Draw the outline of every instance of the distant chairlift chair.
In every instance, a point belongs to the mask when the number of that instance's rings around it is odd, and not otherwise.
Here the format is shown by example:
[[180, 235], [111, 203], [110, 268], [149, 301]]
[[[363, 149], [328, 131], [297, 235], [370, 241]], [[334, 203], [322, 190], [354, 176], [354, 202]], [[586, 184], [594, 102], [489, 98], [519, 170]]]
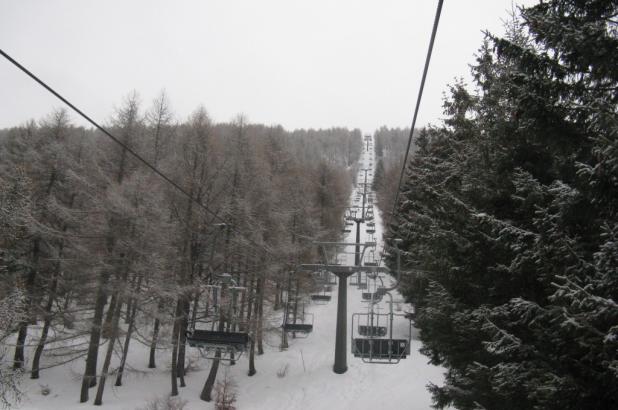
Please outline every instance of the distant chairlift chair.
[[323, 286], [321, 291], [313, 294], [311, 294], [311, 299], [314, 303], [319, 304], [326, 304], [330, 302], [332, 297], [331, 296], [326, 290]]
[[283, 332], [292, 333], [297, 337], [307, 337], [308, 334], [312, 332], [314, 320], [313, 314], [305, 312], [305, 307], [303, 302], [300, 312], [297, 311], [296, 314], [288, 308], [284, 314], [284, 320], [282, 326]]
[[360, 290], [364, 290], [368, 288], [367, 278], [366, 273], [364, 276], [363, 273], [358, 272], [357, 288]]

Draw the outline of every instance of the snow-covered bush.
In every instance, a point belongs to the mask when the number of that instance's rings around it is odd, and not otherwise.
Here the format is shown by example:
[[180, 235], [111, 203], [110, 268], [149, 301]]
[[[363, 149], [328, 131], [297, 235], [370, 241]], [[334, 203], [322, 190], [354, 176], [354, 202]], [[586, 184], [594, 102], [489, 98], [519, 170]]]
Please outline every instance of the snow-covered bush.
[[174, 398], [170, 396], [165, 397], [159, 397], [152, 400], [147, 403], [146, 406], [136, 409], [137, 410], [183, 410], [188, 402], [179, 398]]
[[285, 365], [281, 366], [277, 372], [277, 377], [280, 378], [284, 378], [287, 374], [287, 372], [289, 368], [289, 364], [286, 363]]
[[235, 403], [237, 399], [236, 391], [237, 387], [236, 383], [231, 378], [227, 372], [226, 373], [223, 381], [218, 381], [215, 388], [216, 399], [215, 406], [215, 410], [236, 410]]

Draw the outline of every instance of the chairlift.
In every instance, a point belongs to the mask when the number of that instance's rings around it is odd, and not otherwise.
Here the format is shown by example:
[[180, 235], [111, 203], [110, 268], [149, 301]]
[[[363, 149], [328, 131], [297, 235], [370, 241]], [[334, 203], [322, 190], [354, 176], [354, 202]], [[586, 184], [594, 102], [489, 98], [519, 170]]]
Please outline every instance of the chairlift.
[[[286, 310], [282, 326], [283, 331], [287, 333], [293, 333], [295, 337], [306, 337], [313, 329], [314, 318], [313, 314], [305, 312], [305, 305], [303, 301], [300, 313], [298, 310], [298, 305], [296, 304], [291, 312], [289, 306]], [[290, 319], [290, 313], [292, 317]], [[299, 336], [297, 334], [303, 335]]]
[[[194, 322], [185, 334], [187, 344], [191, 347], [198, 348], [203, 357], [207, 359], [217, 359], [224, 362], [237, 360], [246, 349], [250, 338], [248, 332], [231, 332], [219, 330], [195, 329]], [[213, 300], [217, 307], [215, 311], [219, 312], [221, 308], [218, 293], [224, 286], [233, 285], [228, 287], [231, 293], [230, 302], [228, 309], [228, 315], [235, 322], [232, 312], [236, 309], [231, 309], [236, 300], [236, 293], [246, 290], [246, 288], [237, 286], [230, 274], [223, 274], [219, 277], [222, 285], [215, 285], [207, 286], [213, 289]]]
[[314, 303], [319, 305], [322, 304], [326, 304], [331, 301], [332, 298], [330, 294], [329, 295], [324, 286], [321, 291], [313, 294], [311, 294], [311, 299]]
[[386, 336], [387, 332], [387, 327], [385, 326], [377, 326], [359, 325], [358, 327], [358, 331], [359, 335], [364, 336], [381, 337]]
[[219, 359], [223, 361], [230, 360], [237, 360], [246, 349], [250, 339], [248, 333], [244, 332], [232, 332], [208, 330], [199, 330], [195, 329], [186, 333], [186, 339], [188, 346], [200, 349], [203, 353], [203, 357], [210, 359], [216, 359], [216, 351], [220, 352]]
[[381, 301], [382, 297], [381, 295], [380, 295], [376, 292], [362, 292], [361, 296], [363, 301], [371, 301], [375, 303]]
[[[377, 313], [373, 312], [373, 304], [370, 304], [368, 313], [354, 313], [352, 316], [351, 342], [352, 352], [355, 357], [359, 357], [364, 363], [381, 364], [397, 364], [401, 359], [405, 359], [410, 353], [411, 330], [412, 328], [411, 323], [408, 319], [407, 329], [405, 337], [393, 337], [394, 326], [395, 318], [400, 317], [407, 319], [403, 314], [397, 314], [393, 312], [392, 302], [390, 308], [390, 312], [385, 314]], [[389, 327], [379, 325], [381, 318]], [[396, 329], [401, 332], [403, 328], [400, 322]]]
[[[364, 265], [367, 266], [376, 266], [380, 265], [378, 260], [375, 256], [375, 250], [371, 249], [367, 255], [365, 256]], [[368, 234], [374, 234], [376, 230], [371, 230], [371, 233], [369, 229], [367, 231]]]
[[314, 283], [319, 286], [319, 285], [323, 285], [328, 283], [328, 278], [329, 272], [328, 272], [324, 270], [319, 270], [321, 271], [314, 272], [313, 277]]
[[311, 299], [314, 303], [319, 305], [324, 304], [328, 304], [331, 300], [332, 299], [331, 295], [323, 294], [311, 294]]

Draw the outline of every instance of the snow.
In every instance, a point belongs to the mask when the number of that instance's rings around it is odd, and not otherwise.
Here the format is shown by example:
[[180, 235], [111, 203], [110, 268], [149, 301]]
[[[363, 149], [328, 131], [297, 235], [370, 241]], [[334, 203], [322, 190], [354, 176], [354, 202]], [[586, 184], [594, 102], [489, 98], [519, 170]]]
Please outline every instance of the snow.
[[[350, 353], [350, 330], [353, 312], [366, 312], [366, 304], [361, 301], [361, 290], [348, 285], [348, 371], [342, 375], [333, 372], [337, 295], [337, 288], [333, 286], [332, 301], [327, 305], [308, 305], [308, 310], [314, 314], [314, 331], [303, 339], [289, 337], [289, 348], [285, 351], [279, 350], [280, 336], [278, 329], [265, 335], [265, 354], [256, 358], [257, 375], [247, 377], [248, 359], [247, 353], [233, 366], [220, 366], [218, 380], [222, 380], [225, 370], [238, 385], [237, 409], [295, 410], [324, 409], [429, 409], [431, 404], [430, 394], [425, 387], [430, 383], [442, 384], [444, 369], [428, 364], [428, 359], [417, 351], [421, 346], [416, 329], [412, 329], [411, 354], [397, 365], [365, 364]], [[159, 352], [158, 369], [147, 369], [148, 350], [146, 346], [133, 342], [122, 387], [113, 387], [114, 377], [109, 377], [102, 408], [116, 410], [131, 410], [144, 407], [148, 401], [168, 395], [170, 391], [170, 351], [165, 349]], [[83, 404], [78, 402], [82, 373], [84, 369], [83, 359], [63, 366], [42, 370], [40, 380], [24, 379], [23, 387], [26, 394], [19, 408], [24, 410], [47, 409], [93, 409], [92, 401], [97, 389], [90, 389], [91, 402]], [[193, 349], [187, 347], [190, 360], [197, 360], [198, 370], [186, 374], [187, 387], [180, 388], [180, 399], [188, 401], [185, 410], [214, 409], [214, 402], [206, 403], [198, 398], [211, 365]], [[281, 320], [281, 312], [271, 312], [264, 327], [277, 329]], [[382, 222], [379, 212], [375, 212], [376, 239], [382, 237]], [[369, 153], [365, 153], [359, 168], [366, 168], [369, 164]], [[353, 264], [353, 255], [340, 255], [343, 263]], [[354, 242], [355, 228], [346, 235], [346, 241]], [[287, 365], [287, 372], [283, 378], [276, 374]], [[407, 329], [407, 321], [396, 324], [398, 329]], [[41, 392], [43, 387], [49, 387], [50, 393], [45, 397]], [[369, 240], [362, 226], [361, 241]], [[388, 305], [383, 301], [381, 313], [388, 312]], [[398, 301], [402, 297], [394, 292], [393, 298]], [[412, 310], [411, 306], [404, 306], [402, 310]], [[355, 196], [353, 192], [350, 201], [351, 205]]]

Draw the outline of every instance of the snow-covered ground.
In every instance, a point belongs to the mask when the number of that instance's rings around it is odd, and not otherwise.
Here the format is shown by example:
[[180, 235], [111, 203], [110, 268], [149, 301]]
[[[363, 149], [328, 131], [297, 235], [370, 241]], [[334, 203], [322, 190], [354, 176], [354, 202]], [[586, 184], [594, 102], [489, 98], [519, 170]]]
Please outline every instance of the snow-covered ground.
[[[227, 370], [237, 385], [238, 397], [237, 406], [238, 410], [253, 409], [283, 410], [304, 409], [380, 409], [429, 409], [431, 402], [426, 386], [430, 382], [441, 384], [443, 369], [426, 363], [428, 359], [419, 353], [420, 344], [414, 327], [412, 333], [411, 354], [397, 365], [365, 364], [350, 353], [350, 331], [351, 317], [354, 312], [366, 312], [366, 304], [361, 301], [361, 293], [356, 286], [348, 286], [348, 371], [344, 374], [334, 374], [333, 369], [337, 297], [337, 289], [333, 286], [332, 301], [327, 305], [308, 305], [308, 310], [314, 314], [314, 331], [303, 339], [289, 338], [289, 348], [285, 351], [279, 350], [280, 332], [273, 332], [265, 338], [265, 354], [256, 358], [257, 375], [247, 377], [248, 363], [246, 354], [233, 366], [220, 366], [219, 380]], [[146, 406], [147, 401], [168, 395], [170, 390], [169, 351], [162, 351], [158, 360], [159, 369], [147, 369], [148, 348], [133, 342], [128, 362], [132, 370], [124, 375], [124, 387], [113, 387], [114, 377], [108, 379], [103, 408], [118, 410], [132, 410]], [[84, 362], [79, 360], [67, 365], [42, 371], [40, 380], [25, 379], [23, 386], [26, 393], [20, 408], [25, 410], [40, 409], [78, 409], [91, 408], [96, 389], [91, 389], [91, 401], [82, 405], [78, 401]], [[187, 401], [186, 410], [214, 408], [214, 404], [201, 401], [199, 395], [211, 364], [188, 346], [189, 356], [197, 361], [198, 369], [186, 375], [187, 387], [180, 388], [180, 398]], [[276, 328], [282, 319], [279, 311], [268, 319], [266, 326]], [[373, 151], [363, 154], [360, 168], [367, 168], [373, 160]], [[382, 223], [379, 212], [375, 212], [376, 238], [381, 239]], [[343, 255], [340, 262], [353, 264], [353, 255]], [[354, 241], [355, 229], [345, 238], [349, 243]], [[360, 241], [369, 239], [363, 226]], [[44, 397], [41, 387], [49, 387], [50, 393]], [[277, 373], [287, 367], [285, 377], [279, 377]], [[387, 304], [382, 302], [382, 314], [387, 311]], [[354, 204], [354, 193], [349, 201]]]

